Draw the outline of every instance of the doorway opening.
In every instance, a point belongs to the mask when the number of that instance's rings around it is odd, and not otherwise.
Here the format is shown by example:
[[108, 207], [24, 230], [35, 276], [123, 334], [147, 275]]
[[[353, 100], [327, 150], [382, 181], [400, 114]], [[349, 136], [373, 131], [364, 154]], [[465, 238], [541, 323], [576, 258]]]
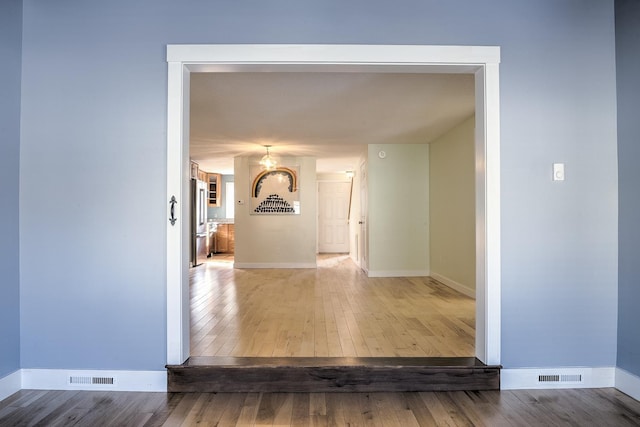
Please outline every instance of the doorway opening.
[[499, 47], [423, 46], [267, 45], [210, 45], [206, 46], [170, 45], [168, 49], [169, 74], [168, 79], [168, 200], [174, 197], [177, 203], [169, 203], [167, 213], [170, 220], [167, 226], [167, 363], [180, 364], [189, 357], [189, 320], [188, 253], [189, 236], [188, 223], [188, 190], [186, 186], [189, 169], [189, 85], [191, 72], [277, 71], [292, 72], [358, 72], [465, 73], [475, 75], [476, 89], [476, 242], [476, 357], [486, 364], [500, 364], [500, 231], [499, 144], [499, 81], [498, 77]]

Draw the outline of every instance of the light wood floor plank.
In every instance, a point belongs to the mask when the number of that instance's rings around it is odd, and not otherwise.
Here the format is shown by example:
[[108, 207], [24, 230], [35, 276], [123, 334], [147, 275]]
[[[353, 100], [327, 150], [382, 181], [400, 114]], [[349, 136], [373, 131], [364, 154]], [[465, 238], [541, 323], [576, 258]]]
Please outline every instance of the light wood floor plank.
[[427, 277], [397, 278], [369, 278], [345, 255], [323, 255], [318, 258], [318, 269], [270, 269], [234, 270], [230, 262], [223, 262], [213, 259], [191, 270], [191, 356], [274, 357], [350, 357], [475, 356], [475, 301]]

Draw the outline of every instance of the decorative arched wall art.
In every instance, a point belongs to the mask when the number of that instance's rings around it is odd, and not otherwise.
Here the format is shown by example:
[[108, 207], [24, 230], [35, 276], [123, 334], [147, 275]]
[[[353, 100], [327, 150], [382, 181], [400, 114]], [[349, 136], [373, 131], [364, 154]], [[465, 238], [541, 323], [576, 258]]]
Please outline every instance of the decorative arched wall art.
[[298, 178], [299, 172], [299, 167], [278, 167], [273, 170], [265, 170], [260, 166], [251, 166], [251, 214], [260, 215], [293, 215], [300, 213]]

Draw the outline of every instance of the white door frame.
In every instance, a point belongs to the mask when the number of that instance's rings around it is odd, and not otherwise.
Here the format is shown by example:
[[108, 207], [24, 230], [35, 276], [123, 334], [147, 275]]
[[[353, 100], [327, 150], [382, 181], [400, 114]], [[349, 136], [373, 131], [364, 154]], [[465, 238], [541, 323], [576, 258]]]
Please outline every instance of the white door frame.
[[[254, 71], [304, 72], [364, 72], [463, 73], [475, 75], [476, 153], [476, 357], [486, 364], [500, 365], [501, 314], [500, 301], [500, 140], [499, 77], [500, 47], [486, 46], [347, 45], [167, 45], [168, 76], [167, 174], [167, 364], [182, 364], [189, 356], [189, 291], [188, 274], [189, 234], [188, 230], [189, 136], [189, 89], [191, 72], [231, 72]], [[173, 204], [169, 202], [173, 196], [177, 202]]]

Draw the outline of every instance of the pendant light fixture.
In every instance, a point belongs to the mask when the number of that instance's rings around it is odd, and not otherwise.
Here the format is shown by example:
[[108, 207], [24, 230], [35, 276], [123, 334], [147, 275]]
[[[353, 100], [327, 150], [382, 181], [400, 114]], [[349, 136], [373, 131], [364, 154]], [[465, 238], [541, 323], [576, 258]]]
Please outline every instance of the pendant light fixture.
[[270, 154], [269, 149], [272, 145], [265, 145], [266, 151], [267, 151], [266, 155], [264, 155], [260, 161], [260, 165], [264, 167], [265, 170], [272, 170], [276, 168], [277, 162]]

